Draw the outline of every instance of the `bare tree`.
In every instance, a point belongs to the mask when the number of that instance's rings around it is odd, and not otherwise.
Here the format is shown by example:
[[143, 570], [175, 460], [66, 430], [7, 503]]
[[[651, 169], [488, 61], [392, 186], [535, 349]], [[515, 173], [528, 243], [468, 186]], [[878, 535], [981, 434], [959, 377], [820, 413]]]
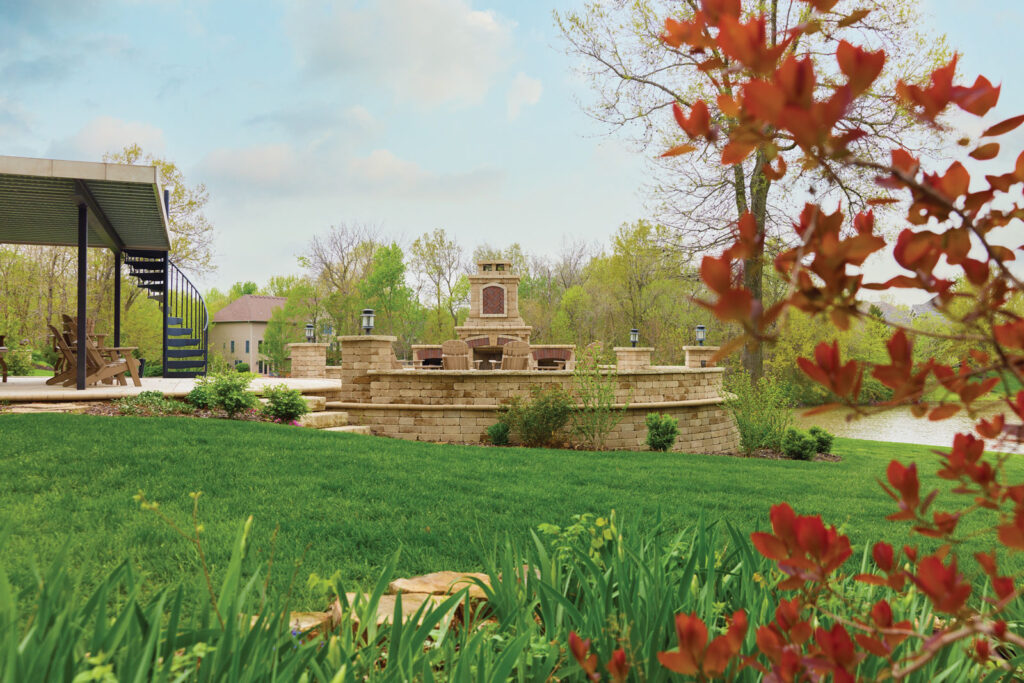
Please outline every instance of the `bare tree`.
[[451, 318], [453, 327], [458, 324], [458, 311], [467, 304], [469, 291], [460, 280], [464, 277], [466, 268], [462, 247], [448, 237], [444, 229], [437, 229], [430, 233], [425, 233], [414, 241], [410, 249], [411, 265], [427, 294], [434, 303], [436, 312], [446, 310]]
[[[719, 107], [712, 111], [712, 123], [723, 131], [718, 140], [688, 155], [662, 159], [660, 153], [679, 144], [681, 132], [670, 114], [673, 103], [686, 107], [699, 99], [712, 102], [739, 96], [728, 81], [716, 79], [700, 67], [708, 59], [729, 65], [729, 57], [714, 50], [701, 54], [669, 47], [661, 40], [666, 18], [689, 20], [700, 7], [699, 0], [611, 0], [587, 3], [582, 10], [555, 16], [571, 54], [580, 58], [579, 71], [591, 81], [596, 99], [586, 110], [612, 131], [627, 136], [640, 151], [656, 153], [650, 165], [649, 205], [659, 222], [674, 228], [673, 246], [691, 255], [723, 246], [738, 218], [748, 211], [754, 215], [761, 237], [779, 234], [779, 222], [794, 211], [784, 209], [816, 195], [820, 202], [825, 195], [856, 210], [879, 192], [867, 177], [822, 166], [787, 174], [782, 182], [772, 182], [771, 158], [759, 150], [740, 165], [723, 168], [720, 155], [730, 130], [737, 122]], [[747, 16], [765, 15], [772, 46], [786, 42], [789, 28], [811, 20], [819, 22], [820, 31], [786, 46], [784, 55], [814, 61], [816, 72], [823, 75], [815, 92], [832, 94], [828, 87], [842, 79], [833, 59], [836, 43], [845, 36], [857, 36], [857, 42], [884, 47], [890, 57], [886, 70], [874, 86], [876, 93], [892, 92], [894, 80], [918, 81], [946, 56], [944, 40], [932, 40], [920, 30], [916, 0], [842, 0], [832, 12], [813, 16], [808, 4], [792, 0], [742, 0]], [[839, 128], [870, 130], [855, 151], [864, 158], [875, 157], [894, 140], [919, 152], [934, 148], [937, 140], [924, 136], [917, 121], [885, 96], [861, 97]], [[762, 301], [763, 252], [743, 262], [743, 282], [758, 302]], [[744, 351], [744, 365], [754, 380], [763, 373], [762, 352], [758, 349]], [[794, 159], [798, 151], [792, 138], [777, 134], [777, 157]], [[849, 25], [840, 25], [840, 19], [860, 7], [877, 10]]]
[[358, 302], [359, 283], [367, 274], [371, 266], [376, 248], [382, 244], [379, 234], [379, 227], [374, 225], [344, 222], [330, 228], [325, 234], [314, 236], [300, 262], [327, 292], [326, 305], [339, 327], [338, 332], [358, 331], [357, 312], [361, 306]]

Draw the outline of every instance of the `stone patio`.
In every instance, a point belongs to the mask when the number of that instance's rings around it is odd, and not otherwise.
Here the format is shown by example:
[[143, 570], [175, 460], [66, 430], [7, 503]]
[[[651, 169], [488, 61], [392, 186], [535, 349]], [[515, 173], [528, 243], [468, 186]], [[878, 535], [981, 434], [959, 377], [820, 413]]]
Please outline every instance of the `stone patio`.
[[[9, 377], [7, 382], [0, 384], [0, 402], [9, 403], [86, 401], [104, 401], [136, 395], [144, 391], [159, 391], [167, 396], [180, 398], [188, 394], [196, 384], [195, 379], [154, 377], [141, 379], [142, 387], [113, 385], [101, 385], [78, 390], [73, 387], [46, 384], [46, 377], [35, 376], [31, 377]], [[278, 378], [256, 377], [250, 386], [255, 393], [261, 392], [263, 388], [284, 383], [291, 389], [296, 389], [305, 394], [324, 394], [340, 390], [341, 380], [322, 378]]]

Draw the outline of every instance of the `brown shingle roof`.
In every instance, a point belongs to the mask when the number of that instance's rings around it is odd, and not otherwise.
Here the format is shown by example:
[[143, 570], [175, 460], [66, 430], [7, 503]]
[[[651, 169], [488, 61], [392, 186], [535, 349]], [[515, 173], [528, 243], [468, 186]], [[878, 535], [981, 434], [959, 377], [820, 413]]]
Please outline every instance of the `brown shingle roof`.
[[224, 307], [213, 316], [213, 323], [234, 322], [265, 322], [269, 321], [274, 310], [284, 305], [287, 299], [283, 297], [251, 295], [244, 295]]

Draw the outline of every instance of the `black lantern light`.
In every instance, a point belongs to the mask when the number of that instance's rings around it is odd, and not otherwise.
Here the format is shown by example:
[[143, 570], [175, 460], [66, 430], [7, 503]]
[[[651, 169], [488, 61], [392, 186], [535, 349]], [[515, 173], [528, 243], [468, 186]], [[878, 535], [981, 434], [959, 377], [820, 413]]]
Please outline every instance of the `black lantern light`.
[[696, 326], [695, 330], [696, 336], [696, 340], [699, 346], [703, 346], [706, 338], [706, 327], [702, 324]]
[[308, 343], [313, 343], [315, 340], [315, 327], [312, 322], [308, 322], [305, 326], [305, 338]]
[[374, 310], [368, 308], [362, 310], [361, 319], [362, 328], [367, 336], [371, 333], [374, 326], [374, 318], [375, 320]]
[[636, 347], [639, 340], [639, 330], [636, 328], [632, 328], [630, 331], [630, 340], [632, 347]]

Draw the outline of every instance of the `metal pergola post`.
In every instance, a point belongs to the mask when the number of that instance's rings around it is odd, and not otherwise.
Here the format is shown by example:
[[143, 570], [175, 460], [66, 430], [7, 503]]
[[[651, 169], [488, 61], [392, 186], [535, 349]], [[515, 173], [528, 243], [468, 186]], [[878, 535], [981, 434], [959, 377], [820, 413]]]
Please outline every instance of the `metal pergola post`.
[[114, 258], [114, 292], [113, 296], [114, 300], [113, 315], [113, 343], [114, 347], [121, 347], [121, 274], [122, 252], [119, 250], [114, 250], [113, 254]]
[[88, 237], [88, 206], [83, 202], [78, 204], [77, 246], [78, 250], [77, 295], [77, 351], [76, 386], [78, 390], [84, 390], [86, 386], [86, 327], [87, 305], [87, 259]]

